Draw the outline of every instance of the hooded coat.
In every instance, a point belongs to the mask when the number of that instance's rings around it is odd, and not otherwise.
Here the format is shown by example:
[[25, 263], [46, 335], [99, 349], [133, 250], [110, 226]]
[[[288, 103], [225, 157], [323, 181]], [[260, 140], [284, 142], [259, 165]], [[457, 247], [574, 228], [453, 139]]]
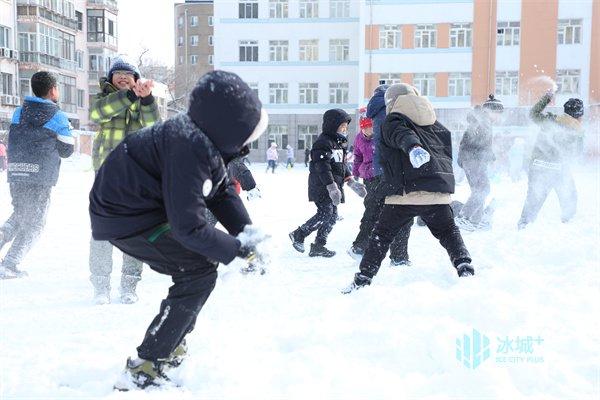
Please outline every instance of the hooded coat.
[[8, 137], [8, 183], [19, 182], [44, 186], [54, 186], [57, 182], [62, 158], [67, 158], [73, 153], [74, 142], [68, 117], [51, 101], [37, 97], [27, 96], [22, 107], [17, 108], [13, 115]]
[[313, 144], [311, 151], [311, 160], [309, 166], [309, 176], [308, 191], [309, 201], [317, 203], [328, 201], [330, 198], [326, 186], [335, 182], [342, 193], [342, 202], [344, 202], [344, 196], [343, 185], [345, 180], [352, 175], [348, 169], [345, 162], [348, 144], [346, 136], [337, 132], [338, 127], [343, 123], [352, 121], [350, 117], [345, 111], [339, 109], [332, 109], [325, 112], [323, 119], [322, 132]]
[[[237, 256], [241, 244], [235, 237], [251, 221], [245, 208], [227, 174], [226, 162], [249, 152], [245, 143], [259, 131], [264, 131], [267, 121], [259, 100], [241, 79], [231, 79], [230, 74], [216, 71], [201, 81], [192, 93], [189, 112], [129, 135], [110, 154], [98, 172], [90, 196], [90, 213], [93, 237], [97, 240], [111, 240], [129, 237], [168, 222], [176, 240], [190, 250], [218, 262], [229, 263]], [[204, 219], [207, 208], [227, 230], [229, 234], [216, 229]], [[222, 117], [218, 112], [231, 114], [223, 129], [218, 129]], [[221, 110], [213, 110], [202, 104], [211, 104]]]
[[483, 166], [494, 161], [495, 157], [493, 151], [493, 134], [491, 122], [485, 112], [482, 111], [469, 114], [467, 118], [469, 124], [460, 142], [458, 154], [458, 165], [463, 167], [463, 162], [474, 162]]
[[373, 120], [373, 142], [375, 146], [375, 149], [373, 157], [373, 172], [374, 176], [379, 176], [383, 174], [383, 171], [379, 154], [377, 149], [382, 137], [382, 127], [386, 117], [385, 93], [388, 85], [381, 85], [376, 88], [374, 93], [367, 106], [367, 110], [366, 117]]
[[372, 136], [368, 138], [361, 132], [356, 137], [354, 141], [354, 152], [353, 175], [364, 179], [369, 180], [375, 176], [374, 171], [373, 162], [375, 150], [375, 143]]
[[[399, 96], [393, 101], [387, 105], [388, 111], [382, 130], [382, 140], [379, 146], [387, 189], [387, 195], [398, 195], [402, 196], [414, 192], [441, 193], [446, 194], [454, 193], [455, 184], [452, 166], [452, 152], [451, 133], [437, 120], [433, 107], [426, 97], [420, 96], [416, 93]], [[430, 153], [430, 161], [419, 168], [414, 168], [410, 162], [409, 153], [416, 144], [422, 147]]]

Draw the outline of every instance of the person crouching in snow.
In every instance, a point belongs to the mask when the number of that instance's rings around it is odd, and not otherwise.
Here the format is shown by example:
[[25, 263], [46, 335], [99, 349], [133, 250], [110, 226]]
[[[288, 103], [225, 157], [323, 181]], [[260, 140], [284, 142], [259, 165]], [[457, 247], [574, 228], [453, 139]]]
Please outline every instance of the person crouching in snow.
[[271, 168], [274, 175], [275, 171], [276, 166], [277, 168], [278, 157], [277, 144], [273, 141], [269, 149], [268, 148], [266, 153], [267, 157], [267, 166], [266, 173]]
[[474, 268], [470, 265], [471, 258], [465, 246], [458, 227], [455, 224], [450, 204], [455, 183], [452, 167], [452, 151], [451, 134], [437, 119], [432, 105], [426, 97], [420, 95], [416, 88], [406, 84], [393, 84], [385, 93], [387, 116], [382, 128], [381, 159], [385, 180], [391, 189], [377, 223], [370, 237], [369, 243], [360, 264], [360, 272], [356, 274], [352, 284], [342, 291], [347, 293], [369, 284], [378, 271], [392, 241], [400, 229], [416, 216], [421, 216], [431, 232], [446, 249], [459, 276], [474, 275]]
[[[122, 379], [114, 386], [118, 391], [159, 385], [168, 380], [166, 373], [169, 368], [178, 366], [186, 352], [185, 336], [193, 330], [197, 316], [215, 286], [218, 263], [228, 264], [238, 257], [254, 265], [260, 265], [265, 255], [255, 248], [266, 237], [258, 235], [241, 200], [228, 177], [226, 166], [266, 129], [268, 118], [257, 96], [247, 84], [235, 74], [222, 71], [213, 71], [203, 76], [191, 93], [188, 112], [127, 136], [108, 156], [98, 171], [90, 196], [90, 214], [93, 237], [98, 240], [107, 240], [125, 253], [148, 264], [156, 272], [171, 276], [173, 283], [166, 298], [161, 304], [160, 311], [148, 328], [142, 343], [137, 349], [138, 359], [128, 359]], [[229, 233], [218, 230], [206, 221], [204, 211], [208, 208]]]
[[527, 196], [518, 225], [518, 229], [522, 229], [527, 225], [535, 220], [550, 191], [555, 190], [558, 197], [561, 209], [561, 219], [564, 224], [572, 219], [576, 213], [577, 201], [577, 192], [574, 180], [570, 169], [569, 162], [583, 136], [583, 129], [580, 121], [584, 114], [584, 106], [582, 100], [574, 98], [569, 99], [564, 105], [564, 114], [559, 116], [549, 113], [542, 112], [552, 100], [554, 94], [550, 92], [543, 96], [531, 111], [530, 115], [533, 121], [541, 125], [541, 131], [538, 135], [531, 157], [531, 163], [529, 168]]
[[354, 180], [345, 162], [347, 150], [347, 131], [351, 118], [346, 112], [340, 109], [330, 109], [324, 113], [323, 120], [322, 132], [312, 146], [309, 170], [309, 180], [308, 189], [309, 201], [314, 202], [317, 208], [317, 213], [304, 224], [289, 234], [295, 249], [300, 252], [304, 252], [304, 239], [316, 230], [317, 234], [315, 242], [310, 247], [309, 257], [332, 257], [337, 253], [326, 248], [327, 238], [337, 220], [337, 206], [344, 201], [343, 184], [347, 182], [351, 189], [361, 197], [366, 197], [366, 189], [362, 184]]

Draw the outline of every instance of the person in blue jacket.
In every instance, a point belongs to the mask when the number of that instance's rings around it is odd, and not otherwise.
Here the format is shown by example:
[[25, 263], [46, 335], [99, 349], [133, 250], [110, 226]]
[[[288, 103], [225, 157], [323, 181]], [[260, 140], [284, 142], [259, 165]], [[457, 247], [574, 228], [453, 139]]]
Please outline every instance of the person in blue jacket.
[[67, 158], [73, 153], [74, 142], [69, 121], [65, 113], [60, 110], [57, 104], [59, 97], [59, 90], [56, 76], [46, 71], [34, 73], [31, 79], [31, 88], [35, 96], [26, 96], [22, 107], [17, 108], [13, 115], [8, 137], [8, 181], [12, 198], [13, 212], [9, 218], [0, 228], [0, 249], [9, 242], [13, 242], [0, 266], [0, 279], [6, 279], [27, 276], [26, 272], [19, 270], [18, 266], [39, 236], [44, 226], [52, 188], [57, 182], [62, 158]]

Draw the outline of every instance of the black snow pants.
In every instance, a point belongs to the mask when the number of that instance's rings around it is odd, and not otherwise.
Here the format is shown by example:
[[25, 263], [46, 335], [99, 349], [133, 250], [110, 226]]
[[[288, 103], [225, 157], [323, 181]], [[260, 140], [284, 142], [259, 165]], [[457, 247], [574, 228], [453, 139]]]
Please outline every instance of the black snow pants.
[[162, 301], [159, 312], [148, 328], [142, 343], [137, 349], [139, 358], [155, 361], [167, 358], [171, 353], [181, 342], [186, 335], [194, 329], [196, 318], [204, 305], [215, 286], [217, 275], [217, 268], [218, 264], [197, 253], [190, 251], [173, 238], [169, 225], [165, 224], [129, 238], [111, 240], [111, 243], [125, 253], [148, 264], [154, 271], [171, 276], [173, 283], [166, 298]]
[[454, 217], [450, 205], [385, 205], [372, 233], [367, 248], [360, 264], [361, 273], [371, 278], [376, 275], [392, 241], [402, 227], [415, 217], [420, 216], [426, 224], [433, 235], [447, 251], [451, 261], [455, 267], [464, 262], [471, 262], [471, 258], [466, 248], [458, 227], [454, 224]]
[[316, 230], [317, 234], [315, 241], [316, 245], [324, 246], [327, 242], [328, 235], [329, 235], [337, 221], [338, 214], [337, 213], [337, 208], [329, 198], [327, 198], [315, 203], [317, 207], [317, 213], [301, 226], [299, 228], [299, 232], [305, 237], [306, 237]]
[[6, 255], [2, 264], [9, 267], [15, 267], [20, 264], [41, 233], [45, 224], [47, 210], [49, 206], [52, 187], [18, 182], [10, 183], [10, 192], [12, 199], [13, 213], [0, 229], [3, 233], [4, 239], [0, 244], [0, 248], [4, 245], [12, 241], [12, 243]]
[[477, 160], [470, 160], [468, 161], [464, 161], [462, 166], [469, 184], [471, 193], [470, 196], [460, 212], [460, 216], [468, 220], [473, 224], [478, 224], [481, 222], [484, 212], [486, 199], [490, 192], [490, 183], [487, 171], [487, 163]]
[[[365, 250], [368, 244], [370, 235], [384, 207], [385, 197], [378, 193], [377, 188], [381, 181], [381, 177], [376, 177], [364, 181], [367, 191], [367, 195], [364, 199], [365, 210], [360, 223], [359, 233], [353, 243], [353, 247]], [[406, 225], [402, 227], [398, 233], [394, 238], [390, 246], [390, 258], [393, 260], [409, 260], [408, 249], [408, 243], [411, 229], [414, 219], [410, 219]]]
[[534, 162], [530, 167], [528, 177], [528, 188], [527, 195], [519, 223], [520, 226], [533, 222], [536, 218], [546, 199], [550, 191], [554, 190], [557, 194], [561, 210], [561, 221], [567, 222], [574, 217], [577, 207], [577, 192], [574, 180], [569, 167], [565, 165], [556, 164], [557, 168], [553, 169], [538, 165]]

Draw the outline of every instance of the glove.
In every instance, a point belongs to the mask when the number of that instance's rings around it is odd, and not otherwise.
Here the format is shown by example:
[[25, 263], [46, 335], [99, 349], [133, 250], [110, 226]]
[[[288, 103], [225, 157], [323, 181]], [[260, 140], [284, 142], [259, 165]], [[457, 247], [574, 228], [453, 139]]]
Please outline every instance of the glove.
[[237, 256], [247, 262], [251, 270], [258, 269], [264, 272], [264, 266], [269, 263], [268, 250], [266, 243], [271, 236], [267, 234], [253, 225], [246, 225], [242, 233], [240, 233], [237, 237], [241, 244]]
[[347, 183], [350, 188], [360, 197], [362, 198], [366, 197], [367, 193], [367, 191], [365, 185], [351, 178], [352, 179], [349, 179]]
[[250, 201], [261, 198], [262, 197], [261, 194], [260, 190], [256, 187], [248, 191], [247, 192], [247, 199]]
[[419, 168], [426, 163], [430, 161], [430, 154], [426, 150], [419, 146], [415, 146], [409, 153], [409, 157], [411, 163], [414, 168]]
[[334, 205], [337, 206], [341, 203], [342, 194], [336, 183], [335, 182], [326, 186], [329, 195]]

